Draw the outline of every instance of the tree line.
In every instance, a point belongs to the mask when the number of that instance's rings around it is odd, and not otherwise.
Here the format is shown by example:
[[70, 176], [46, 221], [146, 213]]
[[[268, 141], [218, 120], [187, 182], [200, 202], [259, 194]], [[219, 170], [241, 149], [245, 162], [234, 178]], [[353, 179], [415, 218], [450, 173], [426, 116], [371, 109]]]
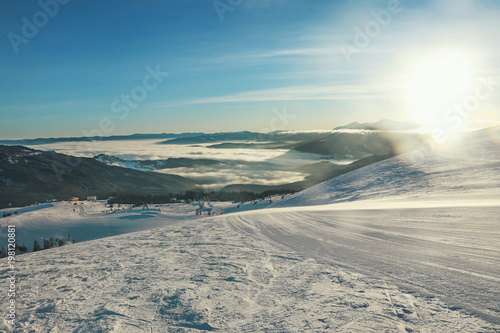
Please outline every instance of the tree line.
[[260, 193], [257, 193], [249, 191], [207, 191], [191, 190], [186, 192], [165, 194], [151, 194], [121, 193], [114, 193], [108, 201], [111, 204], [130, 204], [141, 205], [145, 203], [156, 204], [168, 203], [172, 201], [172, 199], [189, 201], [208, 200], [212, 200], [238, 202], [246, 202], [265, 198], [272, 195], [280, 195], [294, 193], [294, 191], [288, 190], [271, 190]]
[[[173, 198], [180, 200], [198, 200], [206, 198], [213, 200], [239, 202], [245, 202], [260, 199], [272, 195], [276, 195], [287, 194], [297, 192], [289, 189], [282, 190], [269, 190], [259, 193], [248, 191], [214, 191], [192, 190], [176, 193], [152, 194], [127, 192], [113, 193], [94, 193], [91, 195], [97, 195], [100, 200], [112, 197], [109, 203], [114, 203], [133, 204], [140, 205], [144, 203], [158, 204], [171, 202]], [[69, 194], [64, 196], [42, 198], [38, 197], [30, 197], [28, 194], [21, 198], [13, 194], [5, 195], [0, 192], [0, 209], [15, 207], [22, 207], [37, 203], [49, 202], [53, 199], [60, 201], [69, 199], [74, 196], [82, 198], [87, 197], [78, 193]], [[10, 216], [9, 212], [1, 213], [0, 217], [6, 217]]]
[[[76, 240], [72, 238], [69, 233], [67, 238], [52, 237], [46, 238], [42, 238], [40, 243], [36, 238], [33, 243], [32, 252], [35, 252], [50, 249], [52, 248], [64, 246], [68, 244], [74, 244]], [[28, 247], [24, 244], [20, 245], [16, 243], [15, 248], [16, 254], [21, 254], [28, 253]], [[7, 256], [7, 251], [3, 245], [0, 249], [0, 258], [3, 258]]]

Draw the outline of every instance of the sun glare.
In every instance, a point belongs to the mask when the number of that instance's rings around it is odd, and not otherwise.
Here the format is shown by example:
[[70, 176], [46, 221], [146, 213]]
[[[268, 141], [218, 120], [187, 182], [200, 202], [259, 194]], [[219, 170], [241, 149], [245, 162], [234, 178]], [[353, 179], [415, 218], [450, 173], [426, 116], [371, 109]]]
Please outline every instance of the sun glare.
[[470, 61], [459, 52], [446, 53], [436, 54], [421, 58], [411, 70], [407, 88], [408, 100], [414, 121], [427, 125], [431, 125], [440, 122], [446, 110], [465, 98], [472, 88], [474, 83]]

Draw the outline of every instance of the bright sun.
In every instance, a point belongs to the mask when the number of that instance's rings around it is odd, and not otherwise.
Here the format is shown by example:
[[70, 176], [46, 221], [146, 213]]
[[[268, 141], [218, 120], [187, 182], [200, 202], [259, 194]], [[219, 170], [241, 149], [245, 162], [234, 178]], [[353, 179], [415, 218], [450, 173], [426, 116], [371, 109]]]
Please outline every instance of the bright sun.
[[465, 98], [473, 85], [472, 71], [468, 60], [458, 52], [444, 53], [431, 55], [420, 60], [413, 69], [410, 75], [407, 87], [408, 100], [411, 108], [414, 121], [427, 125], [432, 125], [437, 123], [442, 119], [446, 109], [453, 107], [454, 103], [459, 102]]

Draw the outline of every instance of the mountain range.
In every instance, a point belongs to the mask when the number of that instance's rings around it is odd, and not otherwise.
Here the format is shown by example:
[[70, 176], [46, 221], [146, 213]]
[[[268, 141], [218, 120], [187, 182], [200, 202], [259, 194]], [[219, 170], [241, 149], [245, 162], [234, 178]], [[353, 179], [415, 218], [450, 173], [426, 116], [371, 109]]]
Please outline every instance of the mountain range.
[[[76, 157], [50, 151], [35, 150], [21, 146], [0, 146], [0, 207], [10, 203], [21, 205], [52, 199], [66, 199], [73, 196], [104, 195], [121, 192], [143, 194], [154, 194], [178, 192], [190, 190], [200, 185], [216, 185], [207, 183], [199, 184], [194, 180], [179, 176], [149, 171], [178, 168], [195, 168], [212, 167], [211, 172], [217, 172], [217, 167], [228, 168], [227, 161], [209, 159], [173, 158], [153, 160], [127, 160], [114, 156], [100, 154], [90, 158]], [[306, 175], [303, 181], [278, 185], [234, 184], [223, 187], [227, 191], [239, 191], [244, 190], [258, 192], [273, 190], [302, 190], [325, 180], [384, 159], [421, 147], [424, 136], [405, 131], [417, 125], [384, 120], [377, 123], [352, 123], [339, 129], [328, 132], [302, 132], [278, 131], [265, 134], [246, 131], [208, 134], [196, 133], [170, 134], [136, 134], [128, 136], [115, 136], [96, 139], [114, 140], [170, 139], [159, 143], [167, 145], [176, 144], [193, 145], [211, 143], [209, 147], [222, 149], [226, 148], [251, 149], [284, 149], [319, 155], [317, 160], [326, 159], [355, 160], [350, 164], [338, 164], [327, 161], [319, 161], [293, 170], [287, 167], [283, 169], [270, 171], [292, 171]], [[20, 140], [34, 145], [55, 142], [83, 141], [91, 138], [51, 138], [47, 139]], [[249, 162], [241, 163], [251, 169], [254, 165]]]
[[0, 140], [0, 144], [7, 145], [37, 145], [58, 143], [65, 142], [99, 141], [112, 141], [135, 140], [147, 140], [164, 139], [179, 138], [202, 135], [204, 133], [185, 133], [175, 134], [171, 133], [151, 134], [145, 134], [136, 133], [136, 134], [128, 135], [100, 136], [69, 137], [47, 138], [26, 139], [14, 140]]

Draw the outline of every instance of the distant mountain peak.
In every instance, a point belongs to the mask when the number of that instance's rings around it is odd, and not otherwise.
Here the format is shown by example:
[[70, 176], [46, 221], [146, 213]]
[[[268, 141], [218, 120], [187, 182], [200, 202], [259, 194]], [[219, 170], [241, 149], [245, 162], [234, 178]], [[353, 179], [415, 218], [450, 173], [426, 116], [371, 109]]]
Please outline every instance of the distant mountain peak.
[[361, 123], [361, 124], [356, 121], [351, 123], [347, 125], [335, 127], [334, 130], [347, 129], [370, 130], [392, 131], [399, 130], [407, 130], [414, 129], [420, 127], [420, 125], [415, 123], [405, 122], [396, 121], [388, 119], [383, 119], [379, 121], [372, 123]]
[[361, 124], [356, 121], [353, 122], [348, 124], [347, 125], [335, 127], [334, 130], [345, 129], [357, 129], [357, 127]]

